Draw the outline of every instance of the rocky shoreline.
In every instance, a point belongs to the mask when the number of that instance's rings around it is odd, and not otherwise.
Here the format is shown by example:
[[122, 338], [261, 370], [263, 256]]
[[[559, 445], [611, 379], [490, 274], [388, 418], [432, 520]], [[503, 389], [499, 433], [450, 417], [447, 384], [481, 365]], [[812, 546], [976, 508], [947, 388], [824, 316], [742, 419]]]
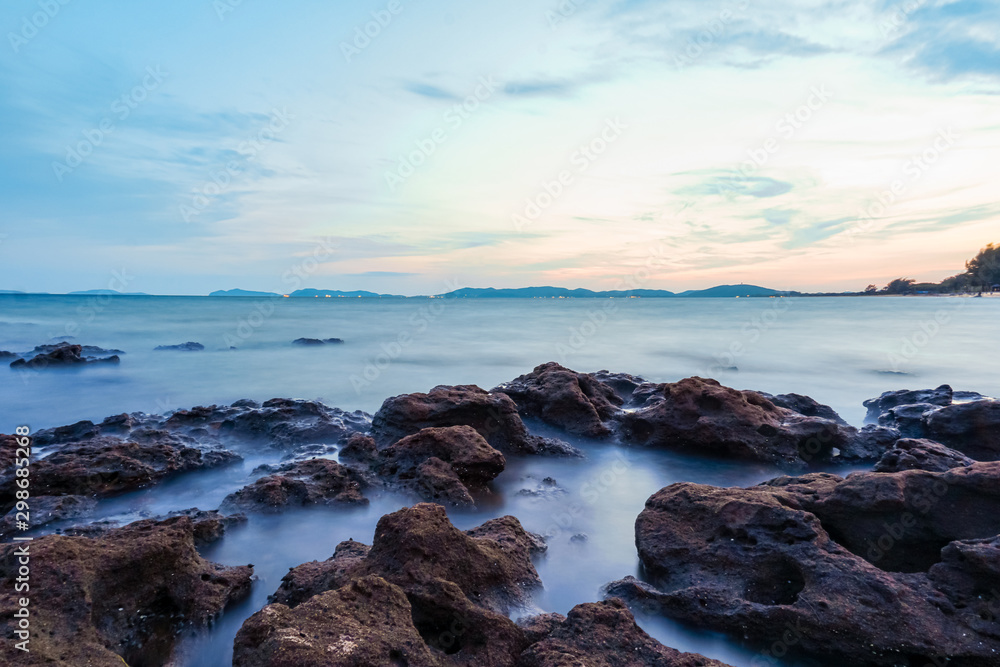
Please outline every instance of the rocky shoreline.
[[[372, 544], [342, 542], [328, 560], [301, 564], [288, 572], [266, 606], [248, 618], [236, 637], [233, 664], [243, 667], [298, 665], [719, 666], [723, 663], [663, 646], [636, 625], [631, 611], [668, 617], [691, 627], [726, 634], [756, 650], [760, 665], [787, 656], [817, 664], [916, 667], [943, 664], [983, 667], [1000, 664], [1000, 401], [950, 388], [892, 391], [865, 402], [868, 423], [859, 430], [808, 396], [735, 390], [703, 377], [657, 384], [620, 372], [579, 373], [552, 362], [490, 390], [466, 384], [388, 398], [374, 415], [344, 411], [313, 401], [282, 399], [178, 410], [167, 415], [125, 414], [35, 432], [31, 490], [33, 615], [31, 665], [168, 665], [179, 632], [206, 626], [255, 586], [252, 566], [227, 567], [202, 559], [197, 547], [219, 540], [248, 514], [271, 514], [304, 506], [357, 507], [384, 488], [407, 495], [414, 505], [381, 517]], [[533, 564], [547, 545], [509, 515], [464, 532], [451, 524], [444, 507], [475, 508], [514, 459], [525, 457], [583, 457], [584, 453], [552, 432], [602, 443], [658, 449], [704, 458], [774, 466], [786, 474], [749, 488], [674, 483], [651, 495], [634, 526], [642, 575], [608, 583], [605, 600], [577, 605], [567, 615], [527, 613], [533, 594], [544, 586]], [[188, 474], [228, 466], [261, 452], [279, 461], [254, 469], [253, 481], [225, 497], [217, 511], [192, 510], [118, 526], [89, 521], [98, 502]], [[0, 434], [0, 536], [16, 535], [16, 480], [13, 437]], [[8, 637], [14, 634], [16, 545], [0, 549], [0, 610]], [[843, 464], [869, 469], [841, 476], [824, 470]], [[546, 425], [546, 436], [529, 431], [535, 423]]]

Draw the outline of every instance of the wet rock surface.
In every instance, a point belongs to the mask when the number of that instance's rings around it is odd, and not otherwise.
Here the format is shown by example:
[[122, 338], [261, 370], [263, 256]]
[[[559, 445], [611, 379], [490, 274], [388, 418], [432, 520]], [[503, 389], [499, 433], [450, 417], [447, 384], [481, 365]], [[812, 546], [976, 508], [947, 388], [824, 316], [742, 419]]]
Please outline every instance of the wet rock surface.
[[925, 416], [926, 435], [930, 438], [980, 461], [993, 461], [1000, 460], [1000, 401], [989, 399], [983, 399], [974, 401], [947, 406]]
[[30, 652], [18, 657], [18, 664], [64, 666], [129, 664], [138, 666], [168, 664], [178, 630], [203, 627], [229, 603], [242, 597], [249, 589], [252, 570], [250, 566], [226, 567], [201, 559], [195, 548], [195, 526], [189, 517], [180, 517], [161, 522], [141, 521], [96, 538], [53, 536], [39, 538], [27, 545], [4, 545], [0, 550], [0, 610], [5, 637], [15, 637], [15, 611], [23, 594], [14, 590], [21, 550], [30, 550], [31, 586], [31, 607]]
[[[982, 587], [994, 580], [984, 576], [972, 585], [973, 572], [991, 572], [995, 536], [1000, 532], [1000, 467], [995, 463], [979, 463], [945, 472], [856, 473], [844, 478], [825, 473], [779, 478], [753, 488], [722, 488], [686, 483], [670, 485], [652, 496], [636, 522], [636, 543], [649, 584], [630, 578], [610, 584], [607, 595], [624, 597], [634, 606], [704, 627], [746, 637], [764, 646], [783, 640], [787, 650], [807, 656], [831, 657], [857, 665], [903, 665], [919, 667], [947, 655], [959, 665], [994, 665], [1000, 646], [1000, 619], [965, 611], [984, 606]], [[980, 557], [964, 560], [963, 549]]]
[[848, 425], [830, 406], [819, 403], [811, 397], [793, 393], [773, 395], [762, 392], [756, 392], [777, 406], [783, 408], [791, 410], [805, 416], [822, 418], [831, 420], [843, 425]]
[[342, 339], [338, 338], [317, 339], [315, 338], [300, 338], [293, 341], [293, 344], [303, 346], [321, 346], [329, 344], [340, 344], [344, 342]]
[[[56, 452], [31, 464], [31, 492], [40, 496], [68, 496], [72, 495], [104, 497], [141, 488], [178, 474], [230, 464], [241, 460], [240, 456], [228, 450], [207, 450], [167, 441], [143, 444], [109, 436], [98, 436], [81, 442], [64, 444]], [[5, 512], [14, 504], [17, 478], [14, 466], [9, 466], [0, 476], [0, 506]]]
[[935, 472], [942, 472], [958, 467], [966, 467], [971, 465], [975, 462], [961, 453], [930, 440], [905, 438], [897, 441], [892, 448], [884, 454], [874, 467], [875, 472], [898, 472], [911, 469]]
[[504, 454], [536, 454], [573, 455], [578, 453], [568, 444], [529, 434], [512, 399], [502, 392], [488, 392], [474, 385], [439, 386], [426, 393], [405, 394], [387, 399], [373, 418], [371, 433], [379, 447], [386, 447], [408, 435], [412, 435], [425, 428], [460, 426], [469, 426], [476, 430], [491, 446]]
[[835, 450], [844, 458], [854, 456], [853, 446], [858, 434], [856, 430], [828, 419], [809, 417], [776, 405], [757, 392], [740, 391], [723, 386], [714, 380], [694, 377], [672, 383], [638, 387], [634, 395], [643, 401], [637, 409], [625, 412], [621, 417], [621, 435], [626, 442], [708, 456], [760, 461], [782, 465], [803, 466], [811, 462], [832, 459]]
[[583, 667], [646, 667], [652, 665], [663, 667], [727, 667], [724, 663], [697, 654], [683, 653], [664, 646], [652, 638], [637, 626], [631, 613], [620, 599], [613, 599], [602, 602], [580, 604], [573, 608], [564, 620], [558, 622], [558, 615], [549, 615], [531, 623], [529, 632], [538, 639], [518, 658], [517, 667], [561, 667], [578, 664]]
[[426, 428], [413, 435], [405, 437], [379, 452], [377, 468], [384, 474], [400, 475], [402, 471], [413, 468], [429, 458], [435, 457], [449, 464], [455, 471], [462, 483], [474, 488], [483, 487], [504, 471], [506, 460], [502, 453], [492, 447], [476, 430], [469, 426], [455, 426], [442, 428]]
[[11, 368], [20, 369], [43, 370], [48, 368], [69, 367], [96, 364], [120, 364], [119, 352], [105, 357], [93, 356], [97, 354], [111, 352], [88, 346], [86, 350], [84, 346], [73, 344], [59, 344], [55, 345], [37, 346], [35, 351], [24, 357], [16, 359], [9, 364]]
[[356, 471], [328, 459], [313, 459], [274, 467], [273, 473], [265, 476], [226, 497], [222, 502], [221, 509], [227, 512], [277, 512], [289, 507], [313, 505], [351, 505], [368, 504], [368, 499], [363, 496], [363, 491], [370, 486], [370, 480]]
[[534, 417], [574, 434], [595, 438], [607, 437], [613, 432], [608, 423], [625, 401], [615, 388], [590, 374], [577, 373], [554, 362], [549, 362], [538, 366], [531, 372], [499, 386], [491, 391], [504, 393], [512, 399], [523, 417]]
[[192, 341], [179, 344], [167, 345], [161, 345], [154, 348], [154, 351], [201, 351], [206, 348], [200, 343]]

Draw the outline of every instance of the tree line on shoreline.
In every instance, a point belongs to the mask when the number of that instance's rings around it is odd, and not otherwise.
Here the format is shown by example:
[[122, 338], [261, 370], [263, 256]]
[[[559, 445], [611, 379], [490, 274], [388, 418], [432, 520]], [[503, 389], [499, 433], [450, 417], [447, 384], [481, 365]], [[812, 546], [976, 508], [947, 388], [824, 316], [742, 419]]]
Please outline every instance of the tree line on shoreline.
[[910, 278], [896, 278], [880, 289], [874, 284], [869, 285], [861, 294], [870, 295], [895, 295], [949, 293], [978, 293], [1000, 291], [1000, 246], [990, 243], [973, 258], [965, 263], [965, 272], [947, 278], [938, 283], [919, 282]]

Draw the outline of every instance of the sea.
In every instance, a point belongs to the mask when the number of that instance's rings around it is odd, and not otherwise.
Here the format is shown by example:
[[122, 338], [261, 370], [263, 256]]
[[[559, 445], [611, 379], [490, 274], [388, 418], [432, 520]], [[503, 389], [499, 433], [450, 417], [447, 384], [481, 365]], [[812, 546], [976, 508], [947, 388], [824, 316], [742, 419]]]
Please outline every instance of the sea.
[[[0, 433], [11, 433], [20, 425], [36, 430], [128, 412], [163, 413], [196, 406], [285, 397], [317, 400], [344, 409], [374, 413], [387, 397], [444, 385], [473, 384], [489, 389], [551, 360], [583, 373], [604, 369], [665, 383], [698, 374], [739, 389], [805, 394], [833, 407], [847, 421], [860, 427], [866, 412], [861, 402], [889, 390], [929, 388], [948, 383], [954, 388], [1000, 397], [1000, 299], [985, 297], [866, 297], [535, 299], [392, 299], [0, 295], [0, 349], [20, 353], [60, 340], [122, 351], [120, 364], [34, 371], [0, 368]], [[749, 486], [782, 473], [769, 465], [705, 460], [672, 453], [587, 441], [529, 422], [532, 431], [562, 437], [585, 451], [585, 459], [513, 458], [475, 510], [448, 510], [453, 523], [466, 530], [494, 517], [514, 514], [527, 529], [547, 536], [548, 552], [535, 563], [544, 586], [521, 615], [546, 611], [565, 613], [578, 603], [600, 600], [604, 584], [628, 575], [641, 576], [634, 543], [634, 522], [648, 497], [667, 484], [686, 481], [723, 486]], [[233, 638], [246, 617], [263, 607], [291, 566], [331, 557], [336, 543], [351, 538], [370, 544], [378, 517], [413, 503], [415, 499], [385, 491], [364, 508], [301, 509], [254, 517], [202, 552], [210, 560], [232, 565], [254, 563], [257, 578], [249, 598], [229, 608], [211, 628], [182, 637], [176, 664], [184, 667], [230, 665]], [[186, 508], [216, 509], [227, 494], [253, 481], [259, 450], [240, 465], [178, 477], [151, 488], [101, 501], [96, 517], [124, 522]], [[638, 616], [639, 625], [664, 644], [743, 667], [764, 663], [792, 667], [805, 663], [778, 660], [741, 641], [658, 618]], [[550, 476], [565, 493], [536, 495], [521, 492], [536, 488]], [[193, 341], [205, 346], [200, 352], [157, 351], [153, 348]], [[309, 347], [292, 344], [300, 338], [342, 338], [343, 343]]]

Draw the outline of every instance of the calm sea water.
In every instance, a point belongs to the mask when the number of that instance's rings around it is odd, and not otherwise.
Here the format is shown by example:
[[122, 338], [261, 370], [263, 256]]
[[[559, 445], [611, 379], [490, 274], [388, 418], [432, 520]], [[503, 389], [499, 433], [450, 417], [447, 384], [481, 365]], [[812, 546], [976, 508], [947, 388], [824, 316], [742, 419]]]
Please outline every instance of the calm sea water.
[[[605, 369], [634, 373], [654, 381], [672, 381], [699, 373], [739, 388], [807, 394], [832, 406], [850, 422], [860, 425], [864, 412], [860, 401], [891, 389], [932, 387], [941, 384], [1000, 396], [1000, 362], [995, 339], [1000, 327], [1000, 298], [883, 298], [544, 300], [410, 300], [0, 296], [0, 349], [21, 352], [70, 334], [79, 343], [124, 350], [121, 365], [22, 373], [0, 367], [0, 433], [26, 423], [36, 429], [135, 411], [158, 413], [198, 405], [277, 397], [314, 398], [344, 409], [374, 412], [386, 397], [445, 384], [477, 384], [487, 389], [553, 359], [582, 372]], [[566, 612], [577, 603], [598, 600], [602, 584], [638, 571], [632, 526], [647, 497], [670, 482], [689, 481], [726, 486], [754, 484], [779, 473], [769, 466], [714, 462], [570, 439], [589, 454], [582, 462], [542, 459], [513, 460], [475, 511], [451, 511], [453, 522], [465, 529], [504, 513], [516, 515], [527, 529], [549, 535], [549, 553], [536, 564], [546, 589], [535, 598], [536, 610]], [[352, 538], [370, 543], [378, 517], [414, 501], [387, 492], [373, 497], [368, 508], [299, 510], [275, 516], [256, 516], [205, 552], [207, 557], [228, 564], [254, 563], [259, 578], [249, 599], [228, 611], [210, 631], [184, 640], [183, 665], [225, 665], [231, 660], [232, 639], [245, 618], [264, 605], [288, 568], [310, 560], [328, 558], [339, 541]], [[243, 465], [182, 477], [143, 491], [101, 502], [98, 515], [125, 521], [191, 507], [214, 510], [225, 495], [247, 483], [260, 459], [249, 455]], [[700, 653], [743, 667], [753, 660], [754, 649], [660, 619], [639, 619], [645, 629], [669, 646]], [[549, 475], [566, 493], [543, 499], [517, 494]], [[296, 337], [343, 338], [345, 344], [305, 349], [290, 344]], [[198, 341], [207, 348], [200, 352], [153, 352], [154, 346]]]

